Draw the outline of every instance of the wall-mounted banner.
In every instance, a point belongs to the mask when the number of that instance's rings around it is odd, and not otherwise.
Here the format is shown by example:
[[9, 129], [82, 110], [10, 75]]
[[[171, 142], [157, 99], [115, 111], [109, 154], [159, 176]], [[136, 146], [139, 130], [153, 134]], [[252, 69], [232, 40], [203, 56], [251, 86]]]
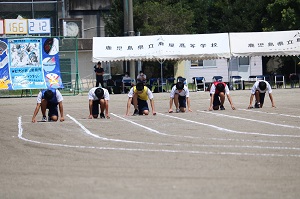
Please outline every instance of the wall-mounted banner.
[[8, 39], [0, 39], [0, 89], [9, 90], [32, 89], [59, 88], [63, 88], [60, 72], [59, 57], [59, 42], [57, 38], [30, 38]]

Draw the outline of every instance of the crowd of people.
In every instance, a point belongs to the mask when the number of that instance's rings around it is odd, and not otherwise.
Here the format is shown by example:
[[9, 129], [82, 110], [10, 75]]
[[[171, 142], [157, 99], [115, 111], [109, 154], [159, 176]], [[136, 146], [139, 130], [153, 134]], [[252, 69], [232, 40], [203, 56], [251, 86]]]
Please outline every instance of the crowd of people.
[[[37, 97], [37, 104], [32, 117], [32, 122], [37, 122], [36, 117], [41, 108], [43, 122], [50, 121], [58, 121], [59, 116], [58, 113], [58, 107], [60, 114], [60, 122], [64, 121], [63, 99], [62, 95], [58, 89], [51, 89], [53, 88], [40, 91]], [[145, 84], [142, 80], [131, 87], [128, 93], [128, 98], [125, 115], [130, 116], [130, 109], [132, 105], [134, 108], [133, 115], [149, 115], [150, 113], [148, 102], [149, 101], [151, 108], [152, 115], [156, 115], [153, 92]], [[89, 108], [89, 119], [103, 118], [109, 119], [109, 105], [110, 95], [108, 90], [100, 85], [90, 89], [88, 94]], [[175, 106], [176, 113], [185, 112], [192, 112], [189, 91], [188, 87], [183, 82], [179, 81], [172, 88], [170, 92], [169, 109], [168, 113], [173, 113], [173, 106]], [[210, 104], [208, 109], [209, 111], [216, 110], [225, 110], [224, 104], [226, 96], [228, 100], [233, 111], [236, 110], [230, 95], [228, 86], [225, 82], [219, 81], [214, 81], [210, 88]], [[272, 94], [272, 89], [269, 83], [263, 80], [257, 80], [254, 84], [251, 90], [250, 101], [248, 108], [262, 108], [264, 103], [265, 95], [268, 92], [272, 107], [275, 108], [275, 105]], [[46, 113], [48, 108], [48, 118], [47, 120]], [[254, 98], [255, 100], [254, 107], [252, 106]]]

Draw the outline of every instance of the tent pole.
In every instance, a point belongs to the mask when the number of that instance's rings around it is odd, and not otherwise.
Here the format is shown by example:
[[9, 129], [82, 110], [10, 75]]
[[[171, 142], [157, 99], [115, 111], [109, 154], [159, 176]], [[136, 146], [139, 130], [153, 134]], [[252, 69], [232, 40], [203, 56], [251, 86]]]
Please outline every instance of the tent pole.
[[[163, 80], [163, 64], [165, 60], [161, 60], [163, 61], [159, 60], [159, 62], [161, 66], [161, 92], [163, 92], [162, 82]], [[158, 90], [159, 92], [159, 87]]]

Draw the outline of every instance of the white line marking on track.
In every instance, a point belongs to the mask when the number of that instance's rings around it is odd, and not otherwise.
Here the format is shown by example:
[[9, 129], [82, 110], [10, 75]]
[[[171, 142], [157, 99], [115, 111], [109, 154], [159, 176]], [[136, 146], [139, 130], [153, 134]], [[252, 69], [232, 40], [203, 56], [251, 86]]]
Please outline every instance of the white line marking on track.
[[199, 112], [210, 114], [212, 114], [218, 116], [223, 116], [221, 117], [225, 116], [231, 118], [243, 120], [250, 121], [258, 123], [269, 124], [267, 125], [278, 126], [282, 127], [291, 128], [300, 129], [300, 127], [296, 126], [289, 125], [279, 124], [274, 123], [265, 121], [258, 120], [246, 118], [235, 116], [229, 115], [218, 113], [204, 111], [196, 110]]
[[[221, 131], [225, 131], [225, 132], [238, 134], [253, 135], [265, 136], [272, 137], [289, 137], [300, 138], [300, 135], [295, 135], [273, 134], [258, 133], [254, 132], [245, 132], [233, 130], [220, 127], [219, 127], [215, 125], [208, 124], [195, 121], [186, 119], [173, 116], [160, 113], [157, 114], [163, 115], [167, 117], [168, 117], [184, 121], [192, 123], [201, 125], [206, 126], [217, 129], [217, 130]], [[208, 112], [206, 111], [202, 111], [206, 113]]]
[[[157, 133], [161, 135], [175, 137], [179, 137], [193, 139], [204, 139], [209, 140], [226, 141], [233, 141], [246, 142], [250, 142], [267, 143], [282, 143], [289, 144], [293, 142], [290, 142], [275, 141], [265, 140], [255, 140], [243, 139], [239, 139], [221, 138], [206, 138], [202, 137], [188, 136], [173, 135], [169, 134], [161, 133], [155, 130], [152, 131], [149, 127], [145, 127], [147, 129], [151, 131], [152, 132]], [[143, 125], [137, 124], [137, 123], [125, 118], [112, 113], [110, 114], [121, 119], [122, 120], [129, 122], [133, 124], [135, 124], [141, 127], [144, 127]], [[161, 113], [158, 113], [165, 116], [168, 116]], [[182, 118], [177, 118], [180, 119]]]
[[257, 110], [247, 109], [237, 109], [240, 110], [246, 111], [259, 113], [264, 114], [276, 115], [290, 117], [296, 118], [300, 118], [300, 116], [285, 114], [275, 113], [265, 112]]
[[[154, 152], [175, 153], [185, 153], [192, 154], [213, 155], [224, 155], [245, 156], [253, 156], [274, 157], [295, 157], [299, 158], [300, 156], [299, 154], [269, 154], [261, 153], [263, 154], [255, 153], [251, 153], [231, 152], [219, 152], [199, 151], [192, 151], [174, 150], [154, 149], [144, 149], [128, 148], [124, 148], [104, 147], [87, 146], [79, 145], [70, 145], [64, 144], [48, 143], [37, 141], [32, 140], [24, 138], [23, 135], [22, 119], [21, 115], [18, 119], [18, 138], [24, 141], [25, 141], [37, 144], [47, 145], [52, 146], [56, 146], [70, 148], [94, 149], [103, 150], [127, 151], [144, 152]], [[80, 127], [88, 131], [83, 125]]]

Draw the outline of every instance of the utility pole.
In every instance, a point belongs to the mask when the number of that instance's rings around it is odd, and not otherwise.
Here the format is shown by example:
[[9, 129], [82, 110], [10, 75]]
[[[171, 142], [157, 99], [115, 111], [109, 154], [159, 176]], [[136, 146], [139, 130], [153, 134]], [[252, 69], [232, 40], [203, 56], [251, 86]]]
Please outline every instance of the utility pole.
[[[123, 0], [124, 10], [124, 36], [133, 36], [135, 35], [134, 31], [133, 22], [133, 5], [132, 0]], [[135, 61], [130, 61], [130, 77], [135, 79]], [[127, 70], [127, 61], [126, 63], [126, 72]]]

